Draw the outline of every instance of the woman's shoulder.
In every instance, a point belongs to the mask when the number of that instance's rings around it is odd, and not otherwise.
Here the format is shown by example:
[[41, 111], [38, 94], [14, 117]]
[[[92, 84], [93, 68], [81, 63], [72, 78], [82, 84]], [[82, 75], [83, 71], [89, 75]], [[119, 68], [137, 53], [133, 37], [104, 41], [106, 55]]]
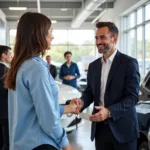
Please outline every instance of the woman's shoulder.
[[21, 65], [20, 69], [23, 70], [34, 72], [36, 72], [41, 73], [46, 71], [47, 69], [47, 64], [45, 63], [41, 60], [34, 57], [32, 58], [31, 58], [27, 60]]

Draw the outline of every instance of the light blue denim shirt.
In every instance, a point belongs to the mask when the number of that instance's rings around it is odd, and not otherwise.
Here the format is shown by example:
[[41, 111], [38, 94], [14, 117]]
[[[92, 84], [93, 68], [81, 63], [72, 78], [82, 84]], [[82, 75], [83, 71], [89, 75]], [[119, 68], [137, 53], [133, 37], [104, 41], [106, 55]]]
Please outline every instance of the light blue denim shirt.
[[36, 147], [42, 144], [49, 144], [59, 149], [63, 148], [69, 144], [65, 130], [61, 126], [60, 118], [64, 110], [64, 107], [58, 104], [58, 88], [49, 71], [47, 63], [43, 61], [40, 57], [37, 56], [24, 62], [19, 69], [17, 73], [16, 82], [16, 91], [9, 90], [8, 96], [9, 106], [9, 123], [10, 145], [10, 150], [31, 150]]

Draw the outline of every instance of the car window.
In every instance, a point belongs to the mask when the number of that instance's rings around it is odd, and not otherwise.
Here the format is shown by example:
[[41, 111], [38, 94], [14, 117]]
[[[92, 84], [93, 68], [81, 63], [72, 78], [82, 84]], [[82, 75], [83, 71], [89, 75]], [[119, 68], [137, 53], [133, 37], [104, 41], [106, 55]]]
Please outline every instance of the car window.
[[145, 85], [146, 88], [150, 90], [150, 78], [149, 76]]

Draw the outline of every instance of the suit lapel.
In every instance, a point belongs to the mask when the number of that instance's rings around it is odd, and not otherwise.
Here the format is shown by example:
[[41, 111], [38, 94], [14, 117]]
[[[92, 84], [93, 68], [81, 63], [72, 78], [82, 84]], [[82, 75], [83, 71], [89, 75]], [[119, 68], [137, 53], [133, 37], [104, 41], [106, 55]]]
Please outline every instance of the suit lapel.
[[100, 92], [101, 80], [101, 67], [102, 69], [101, 57], [99, 60], [98, 58], [97, 67], [95, 65], [96, 69], [96, 82], [95, 80], [96, 84], [96, 88], [95, 91], [96, 89], [98, 103], [97, 105], [99, 105], [100, 96]]
[[109, 72], [106, 86], [106, 91], [108, 87], [108, 86], [111, 81], [113, 76], [116, 71], [117, 68], [120, 64], [120, 59], [121, 61], [120, 54], [122, 54], [118, 51], [112, 63], [112, 65]]

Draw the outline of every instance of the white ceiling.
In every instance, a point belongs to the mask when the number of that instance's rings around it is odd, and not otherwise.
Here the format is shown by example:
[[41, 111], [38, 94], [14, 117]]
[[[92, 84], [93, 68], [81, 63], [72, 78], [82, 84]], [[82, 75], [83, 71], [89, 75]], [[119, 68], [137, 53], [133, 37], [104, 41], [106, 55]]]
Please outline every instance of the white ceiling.
[[[87, 2], [91, 2], [92, 0], [44, 0], [40, 0], [41, 12], [49, 17], [54, 20], [56, 20], [59, 22], [69, 22], [71, 23], [78, 13], [86, 3]], [[5, 13], [7, 21], [17, 21], [23, 13], [27, 12], [28, 11], [38, 11], [37, 8], [37, 1], [35, 0], [0, 0], [0, 9]], [[97, 8], [95, 9], [93, 9], [92, 13], [86, 18], [85, 22], [90, 22], [96, 18], [104, 9], [112, 9], [114, 4], [115, 0], [107, 0]], [[12, 11], [7, 8], [10, 7], [14, 7], [17, 6], [27, 7], [27, 10], [25, 11]], [[60, 9], [62, 8], [66, 8], [69, 10], [65, 11], [61, 11]], [[101, 0], [93, 0], [98, 3], [98, 1], [103, 1]]]

